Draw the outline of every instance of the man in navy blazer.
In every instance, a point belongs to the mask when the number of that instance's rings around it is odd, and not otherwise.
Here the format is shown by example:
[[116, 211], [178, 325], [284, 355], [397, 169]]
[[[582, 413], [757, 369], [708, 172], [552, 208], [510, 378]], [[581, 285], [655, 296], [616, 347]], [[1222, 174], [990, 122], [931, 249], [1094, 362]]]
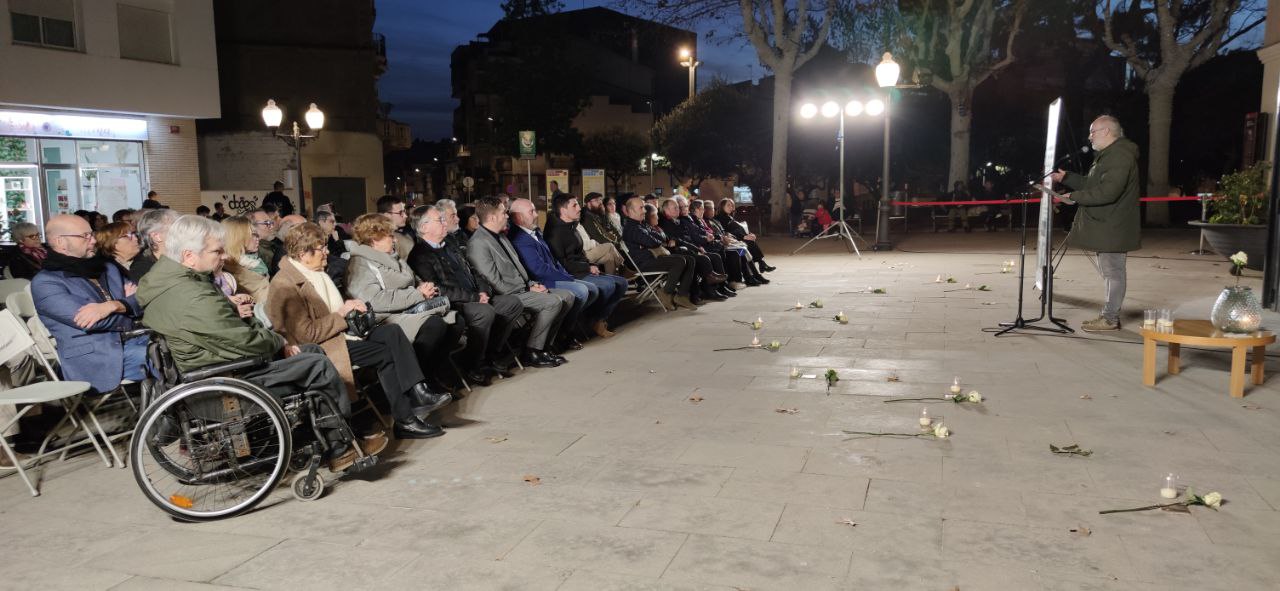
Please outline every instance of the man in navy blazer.
[[116, 389], [123, 379], [140, 380], [145, 378], [146, 336], [124, 341], [121, 333], [135, 329], [142, 312], [134, 296], [136, 285], [122, 276], [117, 265], [107, 264], [106, 259], [95, 255], [95, 237], [87, 221], [75, 215], [57, 215], [46, 224], [46, 236], [51, 250], [40, 273], [33, 278], [31, 288], [37, 314], [55, 339], [64, 379], [89, 382], [95, 392], [104, 393]]
[[[549, 288], [566, 290], [574, 294], [574, 303], [562, 326], [580, 329], [579, 322], [593, 322], [601, 318], [600, 291], [597, 286], [577, 279], [565, 269], [555, 257], [541, 232], [537, 227], [537, 214], [533, 203], [527, 199], [516, 199], [511, 204], [511, 219], [516, 227], [509, 231], [508, 236], [530, 276]], [[563, 347], [576, 350], [583, 348], [575, 337], [574, 330], [561, 331]]]

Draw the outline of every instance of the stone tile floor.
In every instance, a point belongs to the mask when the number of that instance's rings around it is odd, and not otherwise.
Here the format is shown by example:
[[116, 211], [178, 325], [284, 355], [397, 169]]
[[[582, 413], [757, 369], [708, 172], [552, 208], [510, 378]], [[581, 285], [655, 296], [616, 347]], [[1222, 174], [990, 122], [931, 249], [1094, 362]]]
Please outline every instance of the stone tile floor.
[[[211, 524], [174, 523], [140, 496], [128, 470], [108, 469], [89, 457], [47, 467], [42, 497], [30, 498], [15, 477], [0, 478], [0, 589], [402, 588], [429, 589], [958, 589], [971, 590], [1274, 589], [1280, 586], [1280, 392], [1274, 379], [1238, 400], [1226, 396], [1228, 354], [1185, 351], [1183, 375], [1162, 378], [1153, 390], [1140, 385], [1140, 349], [1130, 331], [1089, 338], [1027, 334], [997, 339], [982, 330], [1014, 317], [1016, 274], [999, 274], [1000, 262], [1016, 255], [1016, 235], [906, 235], [895, 252], [852, 257], [827, 240], [794, 257], [771, 255], [773, 284], [694, 312], [649, 313], [624, 325], [616, 339], [592, 343], [561, 369], [529, 371], [469, 396], [449, 412], [447, 437], [395, 447], [377, 476], [338, 481], [320, 502], [299, 503], [283, 492], [250, 515]], [[1180, 317], [1205, 317], [1221, 286], [1232, 281], [1218, 257], [1192, 257], [1193, 232], [1147, 232], [1145, 249], [1129, 260], [1129, 315], [1150, 307], [1174, 307]], [[982, 405], [929, 404], [930, 412], [954, 430], [950, 440], [850, 438], [841, 429], [914, 431], [921, 404], [883, 404], [885, 396], [941, 396], [955, 375], [988, 398]], [[1075, 325], [1094, 316], [1102, 286], [1087, 259], [1073, 252], [1060, 268], [1056, 311]], [[1227, 500], [1222, 509], [1099, 515], [1098, 510], [1151, 504], [1167, 471], [1199, 491], [1219, 490]], [[781, 340], [780, 352], [711, 350], [749, 344], [752, 330], [730, 321], [763, 318], [762, 341]], [[792, 365], [811, 375], [835, 368], [842, 378], [829, 394], [819, 379], [787, 379]], [[1047, 445], [1076, 443], [1095, 452], [1090, 458], [1050, 455]], [[765, 243], [769, 252], [786, 252], [800, 243], [779, 238]], [[786, 312], [788, 306], [821, 298], [825, 308]], [[886, 288], [885, 295], [847, 293], [870, 287]], [[958, 284], [934, 284], [937, 275], [956, 277]], [[950, 291], [969, 283], [992, 291]], [[1249, 272], [1245, 282], [1258, 288], [1258, 272]], [[843, 309], [848, 326], [829, 319]]]

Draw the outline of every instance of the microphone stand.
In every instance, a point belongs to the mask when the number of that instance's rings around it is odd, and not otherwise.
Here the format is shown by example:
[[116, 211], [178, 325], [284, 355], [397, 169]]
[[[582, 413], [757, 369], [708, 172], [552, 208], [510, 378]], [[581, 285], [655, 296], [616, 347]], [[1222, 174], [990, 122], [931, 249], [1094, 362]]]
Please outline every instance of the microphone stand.
[[[1050, 224], [1046, 234], [1046, 243], [1050, 249], [1050, 254], [1046, 258], [1046, 264], [1041, 270], [1044, 280], [1044, 289], [1041, 295], [1041, 311], [1038, 317], [1026, 320], [1023, 315], [1026, 270], [1025, 266], [1027, 238], [1027, 201], [1022, 202], [1022, 231], [1019, 256], [1018, 299], [1017, 315], [1014, 321], [998, 323], [1003, 328], [995, 333], [996, 338], [1015, 330], [1035, 330], [1060, 334], [1075, 333], [1063, 320], [1053, 316], [1052, 305], [1053, 278], [1054, 268], [1052, 252], [1052, 209], [1048, 212]], [[1034, 324], [1047, 319], [1053, 326], [1039, 326]], [[1048, 206], [1052, 208], [1052, 199]]]

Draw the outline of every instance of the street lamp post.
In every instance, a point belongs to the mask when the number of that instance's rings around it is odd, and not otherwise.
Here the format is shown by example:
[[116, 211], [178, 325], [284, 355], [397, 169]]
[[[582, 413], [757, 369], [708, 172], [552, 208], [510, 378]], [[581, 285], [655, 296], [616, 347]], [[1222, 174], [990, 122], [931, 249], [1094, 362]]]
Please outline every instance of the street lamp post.
[[[890, 192], [890, 133], [891, 125], [890, 108], [891, 98], [886, 91], [884, 119], [883, 164], [881, 200], [878, 209], [876, 229], [876, 243], [873, 249], [877, 251], [884, 250], [892, 250], [893, 246], [889, 239], [889, 219], [891, 215]], [[891, 52], [884, 52], [882, 61], [876, 68], [875, 73], [878, 85], [882, 88], [896, 88], [900, 72], [900, 67], [892, 58]]]
[[696, 93], [696, 68], [701, 65], [701, 62], [696, 60], [691, 51], [687, 48], [681, 48], [679, 52], [680, 57], [683, 61], [679, 62], [681, 66], [688, 68], [689, 72], [689, 98], [692, 99]]
[[296, 120], [291, 123], [291, 132], [281, 134], [279, 129], [283, 120], [283, 112], [272, 98], [261, 111], [263, 120], [267, 127], [271, 129], [275, 137], [279, 138], [294, 150], [298, 187], [299, 211], [302, 216], [307, 216], [306, 200], [302, 170], [301, 149], [312, 140], [318, 137], [325, 123], [325, 115], [314, 103], [310, 103], [310, 108], [304, 113], [304, 118], [311, 132], [309, 135], [301, 133], [299, 124]]

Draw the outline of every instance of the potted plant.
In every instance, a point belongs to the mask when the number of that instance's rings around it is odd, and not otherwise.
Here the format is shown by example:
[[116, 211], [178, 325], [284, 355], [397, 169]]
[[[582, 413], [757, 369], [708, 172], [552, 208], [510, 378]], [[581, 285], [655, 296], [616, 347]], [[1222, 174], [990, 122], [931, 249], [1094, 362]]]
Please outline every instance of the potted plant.
[[[1266, 216], [1267, 212], [1266, 193], [1267, 177], [1270, 166], [1268, 162], [1257, 162], [1251, 167], [1222, 176], [1219, 192], [1210, 203], [1211, 214], [1207, 222], [1194, 221], [1190, 223], [1201, 228], [1212, 249], [1224, 257], [1243, 250], [1248, 256], [1247, 268], [1258, 270], [1263, 268], [1267, 239]], [[1239, 266], [1232, 266], [1232, 274], [1238, 274]]]

